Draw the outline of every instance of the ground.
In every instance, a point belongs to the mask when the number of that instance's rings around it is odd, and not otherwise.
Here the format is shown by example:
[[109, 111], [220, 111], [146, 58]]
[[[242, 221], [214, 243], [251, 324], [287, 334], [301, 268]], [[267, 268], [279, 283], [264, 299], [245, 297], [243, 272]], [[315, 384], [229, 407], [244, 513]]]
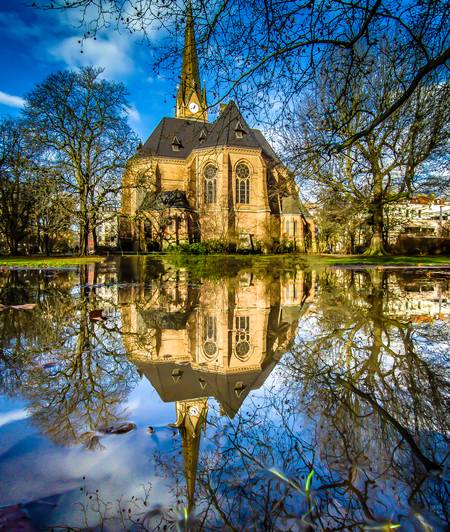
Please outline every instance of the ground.
[[78, 265], [98, 262], [102, 262], [105, 257], [97, 256], [82, 257], [74, 256], [61, 257], [25, 256], [15, 257], [8, 256], [4, 257], [0, 257], [0, 266], [23, 267], [28, 267], [32, 266], [37, 267], [61, 267]]
[[411, 266], [450, 265], [450, 256], [377, 256], [351, 255], [310, 255], [307, 260], [312, 263], [342, 265], [378, 265]]
[[[244, 266], [255, 266], [275, 268], [278, 262], [284, 266], [293, 266], [300, 262], [318, 266], [334, 265], [395, 266], [450, 266], [450, 256], [416, 256], [372, 257], [360, 255], [315, 255], [293, 254], [263, 255], [252, 255], [232, 254], [228, 255], [220, 254], [197, 255], [174, 253], [155, 253], [148, 256], [169, 258], [170, 262], [180, 266], [208, 265], [208, 269], [221, 271], [224, 264], [234, 264]], [[98, 262], [102, 262], [106, 258], [101, 256], [77, 257], [79, 256], [55, 257], [31, 256], [11, 257], [0, 257], [0, 266], [23, 267], [58, 267], [73, 266]]]

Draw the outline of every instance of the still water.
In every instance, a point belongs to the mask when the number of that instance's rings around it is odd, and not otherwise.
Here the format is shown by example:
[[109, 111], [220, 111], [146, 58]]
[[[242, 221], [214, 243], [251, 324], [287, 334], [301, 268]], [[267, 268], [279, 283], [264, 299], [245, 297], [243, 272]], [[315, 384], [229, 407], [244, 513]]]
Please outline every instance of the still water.
[[147, 258], [131, 258], [66, 270], [5, 270], [0, 273], [0, 506], [9, 507], [32, 530], [85, 530], [444, 530], [449, 520], [446, 461], [449, 435], [448, 402], [450, 335], [450, 269], [345, 269], [287, 265], [283, 260], [185, 264]]

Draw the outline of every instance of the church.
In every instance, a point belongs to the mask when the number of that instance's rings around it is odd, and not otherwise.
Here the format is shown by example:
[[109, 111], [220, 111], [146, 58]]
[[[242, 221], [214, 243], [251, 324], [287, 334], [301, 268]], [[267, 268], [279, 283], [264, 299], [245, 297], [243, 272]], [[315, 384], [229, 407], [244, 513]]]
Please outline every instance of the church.
[[123, 250], [145, 252], [164, 249], [171, 245], [199, 242], [218, 241], [225, 243], [232, 249], [243, 249], [271, 251], [281, 246], [303, 252], [315, 247], [315, 227], [312, 219], [300, 201], [292, 173], [284, 166], [260, 130], [250, 128], [233, 101], [221, 106], [220, 112], [213, 122], [209, 122], [206, 89], [201, 86], [196, 48], [192, 11], [189, 4], [186, 23], [181, 78], [176, 100], [175, 117], [163, 118], [148, 139], [130, 160], [123, 178], [123, 193], [120, 223], [120, 244]]

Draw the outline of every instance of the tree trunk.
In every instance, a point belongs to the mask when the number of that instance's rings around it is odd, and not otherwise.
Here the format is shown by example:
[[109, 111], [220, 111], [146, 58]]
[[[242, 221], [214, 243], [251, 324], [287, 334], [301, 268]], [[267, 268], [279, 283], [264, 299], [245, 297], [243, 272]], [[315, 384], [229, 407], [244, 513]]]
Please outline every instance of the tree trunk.
[[44, 242], [44, 249], [46, 256], [49, 256], [51, 253], [51, 244], [49, 235], [45, 234], [43, 238]]
[[94, 249], [93, 250], [95, 254], [97, 253], [98, 249], [98, 238], [96, 228], [96, 226], [94, 226], [92, 230], [93, 241], [93, 245]]
[[11, 240], [9, 244], [10, 254], [14, 256], [20, 255], [18, 250], [19, 246], [19, 242], [18, 241], [13, 239], [14, 240]]
[[79, 255], [82, 256], [86, 256], [88, 253], [89, 228], [89, 224], [87, 220], [85, 222], [80, 224], [80, 246]]
[[373, 230], [369, 246], [364, 253], [365, 256], [383, 256], [388, 255], [383, 242], [384, 218], [382, 196], [382, 180], [381, 176], [375, 177], [374, 190], [374, 198], [371, 207], [372, 217], [372, 230]]
[[351, 231], [350, 233], [349, 231], [350, 247], [350, 254], [354, 254], [355, 252], [355, 234]]
[[[79, 220], [80, 228], [80, 245], [79, 256], [87, 256], [89, 249], [88, 245], [89, 243], [89, 237], [90, 221], [88, 207], [88, 191], [87, 184], [84, 184], [80, 192], [80, 216]], [[82, 177], [79, 177], [78, 181], [82, 181]]]

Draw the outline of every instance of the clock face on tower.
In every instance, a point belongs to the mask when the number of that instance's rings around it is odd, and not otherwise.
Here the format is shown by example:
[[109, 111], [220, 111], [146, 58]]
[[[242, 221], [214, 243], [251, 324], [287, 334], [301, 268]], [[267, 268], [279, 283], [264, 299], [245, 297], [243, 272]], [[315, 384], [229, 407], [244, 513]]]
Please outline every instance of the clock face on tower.
[[199, 411], [197, 407], [195, 406], [191, 406], [189, 409], [189, 414], [192, 416], [199, 416]]
[[192, 113], [196, 113], [199, 109], [198, 105], [194, 102], [192, 102], [191, 104], [190, 102], [189, 109]]

